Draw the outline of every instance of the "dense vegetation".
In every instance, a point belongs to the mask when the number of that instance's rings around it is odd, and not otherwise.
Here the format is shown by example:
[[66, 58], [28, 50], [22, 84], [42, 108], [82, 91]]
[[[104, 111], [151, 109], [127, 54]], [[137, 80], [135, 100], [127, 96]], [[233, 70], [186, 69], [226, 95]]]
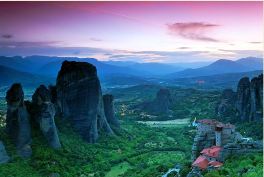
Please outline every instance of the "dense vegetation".
[[134, 117], [134, 119], [141, 120], [167, 120], [182, 119], [187, 118], [192, 120], [196, 117], [197, 119], [210, 118], [215, 118], [215, 106], [218, 99], [221, 93], [217, 91], [207, 91], [192, 89], [183, 89], [176, 87], [169, 87], [173, 100], [173, 104], [171, 108], [172, 112], [172, 116], [163, 115], [153, 116], [147, 113], [143, 110], [139, 111], [134, 111], [133, 106], [143, 102], [152, 100], [155, 98], [157, 91], [162, 87], [157, 85], [139, 85], [141, 86], [136, 86], [124, 89], [119, 89], [111, 90], [117, 100], [116, 101], [116, 105], [119, 113], [124, 115], [125, 117], [128, 113], [130, 117]]
[[12, 157], [11, 163], [5, 164], [0, 166], [0, 176], [46, 176], [52, 173], [58, 173], [62, 176], [104, 176], [108, 173], [119, 174], [123, 174], [123, 176], [159, 176], [171, 168], [177, 163], [189, 162], [190, 156], [189, 151], [191, 148], [193, 133], [189, 128], [183, 127], [166, 128], [166, 130], [162, 128], [151, 128], [147, 126], [127, 121], [122, 123], [123, 130], [115, 137], [108, 137], [104, 136], [95, 144], [88, 144], [75, 134], [67, 124], [59, 122], [60, 138], [62, 142], [62, 149], [58, 150], [54, 150], [48, 147], [40, 132], [35, 129], [33, 139], [33, 158], [24, 161], [16, 156], [15, 147], [6, 136], [2, 128], [0, 134], [0, 139], [4, 141], [7, 151]]
[[[182, 89], [175, 87], [169, 87], [175, 101], [172, 107], [173, 117], [166, 117], [162, 114], [154, 118], [143, 112], [137, 112], [133, 110], [133, 106], [141, 102], [154, 99], [157, 92], [161, 86], [144, 85], [127, 88], [106, 90], [115, 95], [116, 115], [120, 118], [122, 130], [112, 137], [102, 136], [97, 144], [89, 144], [85, 142], [73, 131], [68, 123], [63, 121], [58, 118], [56, 119], [62, 146], [61, 150], [54, 150], [48, 147], [43, 137], [37, 127], [33, 127], [33, 141], [32, 143], [33, 155], [31, 159], [23, 160], [16, 155], [15, 147], [7, 136], [4, 131], [4, 121], [6, 108], [4, 98], [0, 99], [0, 138], [4, 143], [8, 153], [12, 158], [11, 162], [0, 166], [0, 177], [13, 176], [23, 177], [28, 176], [36, 177], [54, 175], [59, 174], [64, 177], [78, 176], [83, 177], [91, 176], [98, 177], [114, 177], [121, 176], [125, 177], [129, 176], [138, 177], [153, 177], [160, 176], [177, 164], [182, 165], [181, 175], [185, 177], [190, 169], [191, 161], [191, 148], [195, 132], [194, 128], [187, 126], [195, 117], [199, 119], [204, 118], [214, 118], [215, 105], [220, 95], [219, 91], [206, 91], [191, 89]], [[250, 154], [245, 156], [233, 157], [226, 161], [224, 167], [218, 171], [206, 172], [205, 176], [209, 177], [228, 176], [241, 176], [245, 177], [258, 176], [262, 173], [262, 154]], [[137, 123], [138, 120], [161, 120], [173, 119], [188, 119], [187, 124], [181, 125], [174, 125], [166, 127], [160, 126], [153, 127]], [[243, 123], [245, 124], [238, 124], [237, 129], [247, 136], [251, 136], [256, 139], [260, 139], [262, 132], [262, 124]]]
[[234, 156], [225, 161], [225, 164], [220, 170], [214, 171], [209, 172], [205, 174], [205, 177], [219, 177], [223, 176], [242, 177], [259, 177], [263, 176], [263, 155], [262, 153], [260, 154], [249, 154], [241, 156]]

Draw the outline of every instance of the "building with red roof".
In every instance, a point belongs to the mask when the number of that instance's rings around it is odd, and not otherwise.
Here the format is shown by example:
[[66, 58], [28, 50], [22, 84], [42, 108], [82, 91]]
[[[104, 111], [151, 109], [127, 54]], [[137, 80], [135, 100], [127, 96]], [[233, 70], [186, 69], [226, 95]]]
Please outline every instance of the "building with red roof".
[[222, 149], [222, 147], [218, 146], [211, 146], [213, 147], [203, 149], [201, 152], [201, 154], [205, 155], [206, 156], [214, 158], [218, 158], [219, 154]]
[[192, 164], [193, 167], [198, 167], [198, 168], [203, 170], [207, 169], [209, 162], [206, 157], [203, 156], [199, 156]]
[[222, 149], [222, 147], [218, 146], [211, 146], [213, 147], [203, 149], [201, 152], [201, 154], [192, 164], [193, 167], [197, 167], [202, 170], [204, 170], [208, 168], [208, 167], [213, 168], [218, 168], [222, 166], [224, 164], [218, 161], [220, 153], [220, 152]]

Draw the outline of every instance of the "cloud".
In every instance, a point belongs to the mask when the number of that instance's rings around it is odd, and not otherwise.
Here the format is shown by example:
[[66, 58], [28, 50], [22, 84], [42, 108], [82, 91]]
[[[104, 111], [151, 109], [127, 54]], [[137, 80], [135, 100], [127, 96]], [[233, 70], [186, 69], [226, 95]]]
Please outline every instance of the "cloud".
[[257, 41], [253, 41], [248, 43], [255, 44], [261, 44], [263, 42]]
[[9, 34], [4, 34], [0, 36], [5, 39], [9, 39], [13, 38], [13, 35]]
[[188, 47], [180, 47], [177, 49], [191, 49]]
[[53, 46], [60, 43], [59, 41], [41, 41], [37, 42], [21, 41], [0, 41], [0, 49], [2, 46], [2, 48], [6, 47], [5, 48], [11, 47], [14, 48], [18, 47], [25, 48], [33, 48], [40, 47]]
[[215, 24], [199, 22], [190, 22], [186, 23], [179, 23], [167, 24], [167, 27], [171, 35], [177, 35], [187, 39], [194, 40], [209, 42], [220, 42], [220, 41], [207, 35], [208, 31], [217, 27], [219, 27], [219, 25]]
[[102, 39], [91, 37], [90, 40], [95, 42], [99, 42], [104, 41]]

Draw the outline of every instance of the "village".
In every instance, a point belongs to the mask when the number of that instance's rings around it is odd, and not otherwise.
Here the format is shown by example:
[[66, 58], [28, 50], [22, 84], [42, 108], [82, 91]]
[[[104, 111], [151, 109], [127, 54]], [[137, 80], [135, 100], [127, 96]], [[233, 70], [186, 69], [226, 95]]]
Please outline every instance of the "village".
[[197, 132], [194, 141], [192, 149], [192, 171], [186, 177], [198, 176], [202, 176], [201, 173], [204, 170], [215, 170], [222, 167], [224, 164], [225, 159], [231, 155], [242, 154], [254, 152], [262, 152], [263, 147], [262, 142], [258, 141], [253, 141], [252, 138], [244, 137], [238, 132], [235, 131], [235, 126], [229, 123], [225, 124], [216, 120], [212, 119], [204, 119], [195, 121], [191, 124], [197, 128]]

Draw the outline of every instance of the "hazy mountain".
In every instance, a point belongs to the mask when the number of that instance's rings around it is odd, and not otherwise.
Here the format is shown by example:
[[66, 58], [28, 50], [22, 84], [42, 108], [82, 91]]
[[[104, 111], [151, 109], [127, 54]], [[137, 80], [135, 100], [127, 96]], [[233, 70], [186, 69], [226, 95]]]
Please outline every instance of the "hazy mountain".
[[248, 57], [246, 58], [242, 58], [236, 61], [236, 63], [238, 63], [244, 66], [253, 70], [262, 70], [263, 68], [263, 59], [254, 57]]
[[[95, 65], [97, 68], [100, 78], [110, 75], [115, 74], [130, 76], [145, 77], [158, 76], [165, 75], [171, 78], [188, 77], [203, 76], [226, 73], [235, 72], [243, 72], [262, 69], [263, 63], [262, 59], [253, 57], [243, 58], [236, 61], [226, 60], [222, 59], [208, 65], [209, 66], [204, 66], [207, 62], [179, 63], [139, 63], [131, 61], [99, 61], [93, 58], [64, 57], [35, 56], [23, 57], [18, 56], [12, 57], [6, 57], [2, 56], [4, 57], [0, 57], [0, 65], [8, 67], [16, 70], [34, 74], [38, 74], [56, 77], [61, 65], [64, 60], [75, 61], [81, 61], [88, 62]], [[183, 70], [187, 66], [193, 69], [187, 69]], [[199, 68], [194, 68], [198, 66], [203, 66]]]
[[207, 88], [205, 89], [212, 88], [231, 88], [236, 89], [238, 81], [243, 77], [246, 77], [253, 78], [264, 72], [261, 70], [257, 70], [255, 71], [246, 72], [234, 73], [228, 73], [215, 75], [205, 76], [194, 77], [186, 78], [177, 78], [173, 80], [168, 81], [170, 84], [179, 86], [197, 88]]
[[46, 75], [52, 76], [56, 76], [58, 72], [60, 69], [61, 65], [64, 60], [73, 61], [78, 61], [87, 62], [92, 64], [96, 66], [98, 74], [100, 78], [104, 77], [108, 75], [115, 74], [126, 74], [138, 76], [144, 74], [144, 72], [134, 70], [130, 68], [126, 67], [121, 67], [108, 64], [105, 64], [105, 63], [92, 58], [58, 58], [58, 60], [49, 63], [43, 66], [39, 69], [39, 73]]
[[129, 61], [107, 61], [103, 63], [105, 63], [117, 66], [120, 66], [129, 68], [138, 72], [143, 72], [147, 73], [151, 75], [163, 75], [168, 74], [179, 71], [185, 69], [182, 67], [180, 67], [176, 65], [161, 63], [150, 62], [146, 63], [140, 63]]
[[21, 83], [24, 86], [37, 86], [41, 84], [51, 84], [55, 83], [55, 78], [31, 74], [29, 73], [16, 70], [15, 69], [0, 65], [0, 86], [9, 86], [14, 83], [17, 82]]
[[183, 68], [166, 64], [158, 63], [137, 63], [128, 67], [134, 70], [141, 71], [143, 71], [149, 73], [153, 75], [163, 75], [172, 73], [178, 71], [183, 70]]
[[116, 61], [111, 60], [107, 61], [103, 61], [103, 63], [109, 64], [112, 65], [125, 67], [130, 66], [136, 64], [137, 64], [137, 62], [131, 61]]
[[177, 63], [166, 63], [172, 66], [174, 66], [185, 69], [189, 68], [194, 69], [202, 67], [207, 66], [212, 63], [214, 62], [211, 61], [207, 62], [207, 61], [203, 62], [187, 62], [183, 63], [185, 62]]
[[170, 78], [184, 78], [189, 77], [204, 76], [220, 74], [227, 73], [238, 73], [256, 70], [262, 69], [263, 65], [260, 58], [255, 58], [252, 57], [248, 58], [240, 59], [236, 61], [234, 61], [223, 59], [217, 60], [217, 61], [207, 66], [195, 69], [188, 69], [178, 72], [169, 75]]

